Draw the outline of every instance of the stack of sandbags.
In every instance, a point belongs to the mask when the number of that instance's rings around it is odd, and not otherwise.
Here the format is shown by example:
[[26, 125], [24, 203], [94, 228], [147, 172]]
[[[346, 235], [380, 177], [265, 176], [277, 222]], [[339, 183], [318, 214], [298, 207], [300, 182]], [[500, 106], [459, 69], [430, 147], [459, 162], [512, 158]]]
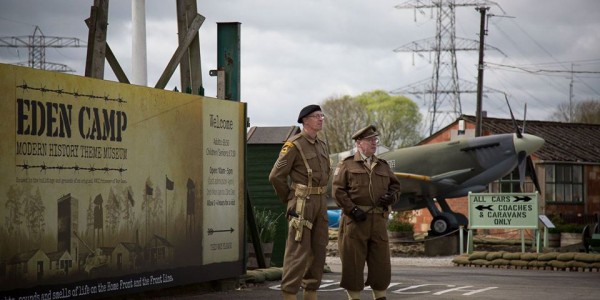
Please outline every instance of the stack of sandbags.
[[506, 268], [566, 270], [573, 271], [600, 271], [600, 254], [568, 252], [564, 253], [555, 252], [545, 253], [518, 253], [501, 251], [497, 252], [476, 251], [469, 255], [464, 255], [458, 256], [453, 259], [453, 263], [458, 266], [480, 266]]

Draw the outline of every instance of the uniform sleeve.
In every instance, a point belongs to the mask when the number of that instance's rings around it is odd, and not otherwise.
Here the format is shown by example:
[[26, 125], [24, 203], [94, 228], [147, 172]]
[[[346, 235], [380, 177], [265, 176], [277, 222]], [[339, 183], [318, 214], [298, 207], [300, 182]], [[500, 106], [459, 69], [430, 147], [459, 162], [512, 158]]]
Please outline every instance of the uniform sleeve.
[[343, 163], [344, 162], [339, 162], [335, 170], [333, 175], [332, 190], [332, 194], [337, 204], [346, 214], [350, 212], [353, 207], [355, 206], [350, 197], [348, 184], [347, 177], [347, 169]]
[[290, 173], [295, 159], [298, 154], [298, 150], [291, 141], [287, 141], [282, 148], [279, 154], [279, 156], [272, 169], [269, 175], [269, 181], [273, 186], [278, 197], [283, 203], [287, 203], [290, 190], [288, 182], [288, 177]]
[[390, 182], [388, 188], [388, 192], [392, 193], [397, 193], [395, 197], [396, 201], [399, 199], [400, 194], [400, 190], [401, 186], [400, 182], [396, 175], [394, 173], [392, 169], [388, 166], [388, 168], [390, 175]]

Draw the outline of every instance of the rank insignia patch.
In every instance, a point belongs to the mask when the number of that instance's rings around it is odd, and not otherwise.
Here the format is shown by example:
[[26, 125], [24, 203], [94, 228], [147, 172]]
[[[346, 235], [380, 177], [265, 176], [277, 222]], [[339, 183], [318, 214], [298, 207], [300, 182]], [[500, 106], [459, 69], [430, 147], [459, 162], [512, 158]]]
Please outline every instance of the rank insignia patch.
[[284, 167], [287, 165], [287, 160], [277, 160], [275, 165], [277, 169]]

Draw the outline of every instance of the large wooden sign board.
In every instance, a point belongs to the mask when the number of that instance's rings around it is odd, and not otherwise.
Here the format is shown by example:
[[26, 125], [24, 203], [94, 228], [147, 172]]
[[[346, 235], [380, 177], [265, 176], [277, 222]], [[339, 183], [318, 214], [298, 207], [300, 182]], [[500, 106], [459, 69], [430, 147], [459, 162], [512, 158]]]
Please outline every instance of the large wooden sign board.
[[191, 283], [235, 277], [243, 273], [244, 155], [246, 104], [82, 77], [0, 64], [0, 206], [0, 267], [0, 293], [14, 297], [33, 296], [50, 299], [111, 295]]

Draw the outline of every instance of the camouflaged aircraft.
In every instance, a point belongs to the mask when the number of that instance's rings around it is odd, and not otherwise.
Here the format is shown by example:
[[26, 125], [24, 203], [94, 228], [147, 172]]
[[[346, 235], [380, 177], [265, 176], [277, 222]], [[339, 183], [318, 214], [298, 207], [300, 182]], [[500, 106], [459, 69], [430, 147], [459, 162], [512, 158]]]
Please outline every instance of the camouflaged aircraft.
[[[385, 152], [376, 155], [388, 162], [401, 183], [401, 193], [399, 199], [393, 206], [393, 210], [401, 211], [427, 208], [433, 217], [430, 227], [429, 235], [437, 236], [446, 234], [468, 224], [468, 220], [466, 216], [460, 213], [454, 212], [448, 204], [446, 199], [467, 196], [469, 192], [484, 192], [490, 183], [500, 179], [510, 173], [518, 166], [522, 187], [527, 172], [533, 181], [539, 193], [539, 186], [530, 156], [544, 144], [544, 140], [534, 135], [521, 133], [512, 117], [517, 133], [500, 134], [462, 139], [447, 142], [409, 147]], [[342, 159], [353, 154], [353, 150], [342, 153], [331, 155], [334, 167]], [[329, 199], [329, 208], [337, 208], [334, 199]]]

